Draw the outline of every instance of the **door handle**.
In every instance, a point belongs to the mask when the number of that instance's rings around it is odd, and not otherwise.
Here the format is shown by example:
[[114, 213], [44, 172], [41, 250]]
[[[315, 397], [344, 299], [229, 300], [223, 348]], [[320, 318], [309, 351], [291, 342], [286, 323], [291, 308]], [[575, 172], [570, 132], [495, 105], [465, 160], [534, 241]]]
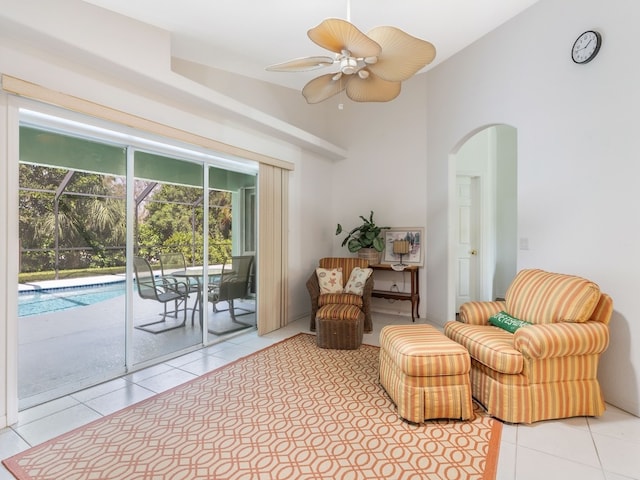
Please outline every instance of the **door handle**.
[[471, 250], [469, 253], [472, 255], [477, 255], [478, 251], [475, 249]]

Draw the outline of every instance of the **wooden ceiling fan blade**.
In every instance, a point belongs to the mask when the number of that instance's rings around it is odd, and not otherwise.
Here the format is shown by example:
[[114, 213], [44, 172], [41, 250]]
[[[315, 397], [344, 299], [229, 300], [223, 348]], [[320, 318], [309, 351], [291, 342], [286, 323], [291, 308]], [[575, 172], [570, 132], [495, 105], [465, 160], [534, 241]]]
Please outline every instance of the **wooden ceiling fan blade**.
[[359, 75], [354, 75], [347, 85], [346, 90], [347, 95], [351, 100], [359, 102], [384, 102], [392, 100], [400, 94], [401, 88], [401, 82], [387, 81], [375, 75], [371, 74], [366, 78], [362, 79]]
[[318, 45], [324, 48], [339, 54], [344, 50], [348, 50], [353, 57], [373, 57], [378, 56], [381, 50], [381, 46], [358, 29], [351, 23], [341, 19], [330, 18], [323, 21], [317, 26], [308, 31], [308, 35], [311, 40]]
[[397, 28], [389, 26], [382, 26], [372, 29], [367, 35], [381, 45], [382, 51], [376, 63], [368, 66], [369, 70], [376, 75], [386, 80], [393, 81], [405, 81], [435, 59], [436, 50], [433, 44], [410, 35]]
[[331, 73], [315, 78], [306, 84], [302, 91], [303, 95], [309, 104], [313, 104], [321, 102], [343, 91], [349, 79], [345, 79], [343, 76], [335, 81], [336, 73]]
[[313, 70], [334, 64], [335, 59], [327, 56], [313, 56], [307, 57], [299, 58], [277, 64], [271, 65], [266, 67], [266, 71], [293, 72], [299, 72]]

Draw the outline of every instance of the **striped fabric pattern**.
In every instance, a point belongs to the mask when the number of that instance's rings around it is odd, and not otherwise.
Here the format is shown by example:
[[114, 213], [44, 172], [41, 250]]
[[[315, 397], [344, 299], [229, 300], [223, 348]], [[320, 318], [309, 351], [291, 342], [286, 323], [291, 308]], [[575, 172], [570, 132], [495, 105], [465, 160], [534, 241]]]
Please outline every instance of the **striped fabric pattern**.
[[518, 374], [514, 375], [498, 373], [473, 359], [470, 373], [473, 397], [486, 409], [487, 413], [506, 422], [515, 423], [531, 423], [531, 406], [528, 381], [524, 375]]
[[613, 300], [608, 294], [602, 293], [601, 294], [599, 301], [593, 313], [592, 312], [591, 320], [595, 321], [600, 322], [608, 326], [613, 312]]
[[524, 364], [523, 373], [531, 385], [543, 383], [549, 383], [591, 379], [596, 379], [599, 356], [598, 354], [586, 355], [570, 356], [540, 359], [526, 359]]
[[600, 290], [597, 284], [590, 281], [576, 276], [552, 273], [536, 269], [521, 270], [516, 276], [506, 293], [507, 312], [516, 318], [534, 323], [553, 323], [562, 321], [577, 322], [585, 322], [590, 318], [600, 299]]
[[466, 349], [459, 344], [452, 341], [430, 325], [400, 325], [383, 327], [380, 337], [380, 346], [391, 356], [391, 360], [397, 364], [406, 375], [420, 377], [427, 377], [457, 374], [465, 374], [469, 372], [470, 366], [469, 354]]
[[339, 304], [354, 305], [362, 309], [363, 303], [362, 296], [357, 295], [353, 294], [341, 293], [334, 293], [332, 294], [320, 294], [318, 298], [318, 305], [321, 306], [331, 304]]
[[342, 320], [355, 319], [362, 315], [362, 311], [356, 305], [332, 304], [327, 304], [319, 308], [316, 319], [325, 319]]
[[484, 302], [476, 301], [474, 302], [467, 302], [461, 305], [459, 311], [459, 317], [461, 322], [471, 325], [487, 325], [489, 317], [501, 311], [506, 310], [506, 301], [490, 301]]
[[524, 356], [532, 358], [545, 358], [575, 355], [599, 354], [605, 351], [609, 343], [609, 329], [605, 324], [590, 321], [582, 324], [562, 323], [539, 325], [518, 329], [514, 335], [514, 345]]
[[523, 366], [523, 355], [514, 346], [514, 335], [500, 328], [478, 325], [467, 325], [460, 322], [451, 321], [446, 323], [444, 329], [445, 335], [464, 347], [474, 359], [499, 372], [509, 374], [516, 374], [522, 372]]
[[529, 384], [526, 375], [512, 375], [500, 374], [479, 363], [472, 359], [471, 378], [473, 395], [485, 408], [489, 414], [506, 422], [515, 423], [532, 423], [543, 420], [581, 416], [600, 416], [604, 411], [605, 406], [597, 380], [587, 379]]
[[599, 358], [609, 345], [609, 324], [613, 309], [612, 298], [599, 292], [599, 287], [594, 283], [578, 277], [535, 270], [522, 270], [507, 291], [505, 312], [535, 324], [518, 330], [513, 334], [487, 324], [488, 317], [500, 309], [499, 302], [471, 302], [460, 307], [460, 321], [446, 322], [444, 329], [446, 335], [465, 347], [470, 353], [472, 394], [487, 410], [490, 415], [511, 423], [530, 423], [542, 420], [578, 416], [599, 416], [604, 411], [605, 405], [597, 378]]
[[461, 346], [450, 340], [432, 326], [422, 325], [396, 325], [383, 327], [380, 336], [380, 382], [396, 405], [400, 417], [412, 422], [421, 423], [426, 419], [449, 418], [469, 419], [473, 414], [469, 373], [470, 361], [467, 351]]

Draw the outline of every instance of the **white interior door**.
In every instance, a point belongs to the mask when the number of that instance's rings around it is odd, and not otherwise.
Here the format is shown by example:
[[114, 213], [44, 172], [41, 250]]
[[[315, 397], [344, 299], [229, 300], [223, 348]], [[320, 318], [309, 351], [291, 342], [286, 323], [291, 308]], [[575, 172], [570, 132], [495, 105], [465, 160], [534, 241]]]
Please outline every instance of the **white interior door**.
[[458, 312], [461, 304], [477, 299], [479, 266], [479, 224], [479, 177], [464, 175], [458, 175], [456, 181], [457, 216], [456, 243], [456, 312]]

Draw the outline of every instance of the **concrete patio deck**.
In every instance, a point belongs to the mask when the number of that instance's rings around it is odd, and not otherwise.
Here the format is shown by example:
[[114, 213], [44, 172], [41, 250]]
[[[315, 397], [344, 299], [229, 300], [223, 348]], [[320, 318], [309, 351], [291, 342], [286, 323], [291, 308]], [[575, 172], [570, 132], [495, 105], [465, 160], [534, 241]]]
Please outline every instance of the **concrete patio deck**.
[[[18, 318], [18, 375], [19, 409], [27, 408], [150, 365], [201, 347], [203, 335], [197, 311], [192, 322], [192, 310], [197, 296], [192, 293], [188, 301], [187, 320], [185, 326], [156, 334], [134, 328], [132, 335], [132, 357], [133, 367], [127, 370], [125, 364], [125, 295], [88, 305], [54, 312]], [[162, 319], [163, 305], [159, 302], [141, 299], [134, 289], [133, 296], [133, 326]], [[45, 282], [20, 286], [22, 290], [45, 288], [64, 288], [72, 285], [104, 283], [122, 280], [122, 276], [101, 277]], [[219, 331], [232, 322], [228, 312], [214, 312], [211, 304], [207, 302], [210, 330]], [[215, 335], [208, 333], [207, 344], [215, 344], [231, 337], [235, 334]], [[256, 320], [255, 313], [241, 316], [241, 321], [255, 326]], [[255, 301], [247, 299], [243, 306], [255, 311]], [[180, 313], [177, 320], [169, 316], [167, 322], [183, 322]]]

